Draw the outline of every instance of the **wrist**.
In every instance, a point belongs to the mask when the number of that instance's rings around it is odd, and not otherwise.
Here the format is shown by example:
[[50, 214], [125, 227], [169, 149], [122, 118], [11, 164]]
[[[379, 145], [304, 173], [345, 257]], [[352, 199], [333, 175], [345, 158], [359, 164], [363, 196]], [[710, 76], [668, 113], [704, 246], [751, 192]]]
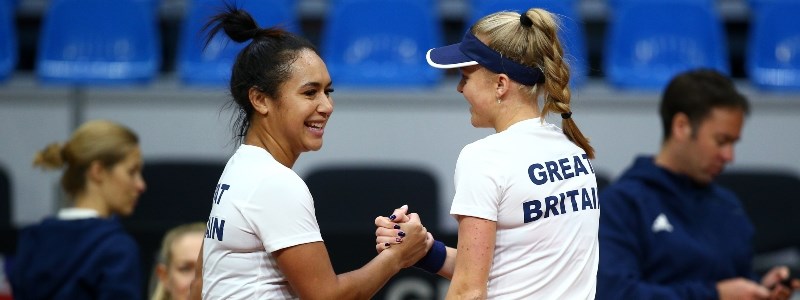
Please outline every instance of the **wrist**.
[[415, 267], [422, 269], [428, 272], [436, 274], [441, 269], [445, 262], [447, 253], [446, 247], [442, 242], [434, 240], [432, 247], [429, 250], [424, 257], [414, 264]]

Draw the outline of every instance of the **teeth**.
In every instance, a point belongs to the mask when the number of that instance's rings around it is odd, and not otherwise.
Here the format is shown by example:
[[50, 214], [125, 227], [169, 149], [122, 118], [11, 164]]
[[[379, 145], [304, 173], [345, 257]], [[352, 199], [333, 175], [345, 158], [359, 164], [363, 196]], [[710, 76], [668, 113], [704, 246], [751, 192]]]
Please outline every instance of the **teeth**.
[[315, 128], [321, 128], [323, 127], [323, 123], [307, 123], [306, 122], [307, 126]]

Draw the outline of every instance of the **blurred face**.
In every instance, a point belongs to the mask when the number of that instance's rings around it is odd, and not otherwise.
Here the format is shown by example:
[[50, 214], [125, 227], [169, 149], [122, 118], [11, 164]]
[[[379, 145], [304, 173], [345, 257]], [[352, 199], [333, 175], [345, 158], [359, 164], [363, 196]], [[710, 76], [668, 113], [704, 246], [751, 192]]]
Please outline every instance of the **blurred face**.
[[322, 146], [324, 129], [333, 110], [333, 100], [331, 95], [333, 91], [331, 79], [324, 63], [318, 55], [309, 50], [302, 50], [291, 67], [290, 77], [280, 86], [279, 97], [276, 101], [267, 101], [271, 107], [267, 121], [267, 129], [283, 150], [298, 155], [303, 152], [319, 150]]
[[712, 109], [708, 118], [700, 123], [695, 129], [691, 138], [686, 145], [684, 153], [685, 167], [685, 173], [696, 182], [703, 184], [708, 184], [718, 175], [722, 172], [725, 165], [734, 160], [734, 145], [739, 140], [744, 121], [744, 112], [740, 109], [719, 107]]
[[108, 209], [108, 213], [124, 216], [130, 215], [133, 211], [139, 197], [144, 191], [146, 187], [142, 174], [143, 163], [140, 149], [137, 145], [128, 154], [124, 159], [105, 171], [103, 175], [104, 179], [100, 188], [100, 191]]
[[178, 237], [173, 243], [170, 250], [171, 260], [168, 266], [159, 265], [159, 279], [164, 287], [166, 292], [170, 295], [170, 299], [177, 300], [181, 300], [188, 299], [189, 288], [195, 274], [196, 261], [202, 245], [203, 237], [203, 233], [197, 232], [191, 232]]
[[477, 65], [460, 68], [461, 75], [461, 79], [457, 87], [457, 91], [462, 94], [470, 105], [471, 123], [475, 128], [481, 128], [494, 127], [495, 117], [498, 106], [495, 90], [492, 79], [494, 78], [495, 74]]

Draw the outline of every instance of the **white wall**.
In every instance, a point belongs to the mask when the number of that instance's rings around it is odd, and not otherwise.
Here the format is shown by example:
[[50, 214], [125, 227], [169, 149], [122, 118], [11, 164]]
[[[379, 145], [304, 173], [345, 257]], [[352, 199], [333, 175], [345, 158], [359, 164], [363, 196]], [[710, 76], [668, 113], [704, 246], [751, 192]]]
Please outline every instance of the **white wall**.
[[[321, 166], [343, 164], [385, 164], [418, 166], [432, 172], [440, 185], [441, 219], [446, 230], [454, 230], [455, 224], [447, 214], [453, 188], [452, 175], [458, 153], [465, 144], [492, 133], [489, 129], [473, 129], [469, 123], [468, 107], [451, 82], [433, 90], [358, 91], [337, 87], [334, 114], [326, 130], [324, 146], [321, 151], [304, 154], [294, 168], [302, 176]], [[145, 159], [195, 159], [223, 161], [234, 151], [230, 126], [231, 111], [222, 109], [228, 99], [223, 89], [198, 90], [182, 87], [168, 79], [140, 88], [89, 89], [86, 96], [82, 119], [108, 118], [126, 124], [140, 134]], [[13, 186], [13, 222], [18, 225], [30, 224], [55, 211], [57, 200], [57, 172], [46, 173], [31, 168], [32, 154], [50, 142], [65, 140], [72, 128], [73, 114], [70, 89], [38, 87], [29, 80], [17, 79], [0, 87], [0, 164], [11, 172]], [[636, 154], [657, 152], [661, 131], [656, 111], [659, 94], [652, 92], [617, 92], [596, 81], [573, 93], [573, 116], [598, 152], [594, 165], [599, 172], [615, 177], [629, 164]], [[746, 86], [741, 86], [752, 102], [753, 112], [746, 124], [743, 139], [737, 149], [735, 168], [782, 168], [800, 175], [800, 161], [793, 152], [800, 146], [800, 94], [786, 95], [758, 93]], [[387, 203], [387, 210], [401, 203]]]

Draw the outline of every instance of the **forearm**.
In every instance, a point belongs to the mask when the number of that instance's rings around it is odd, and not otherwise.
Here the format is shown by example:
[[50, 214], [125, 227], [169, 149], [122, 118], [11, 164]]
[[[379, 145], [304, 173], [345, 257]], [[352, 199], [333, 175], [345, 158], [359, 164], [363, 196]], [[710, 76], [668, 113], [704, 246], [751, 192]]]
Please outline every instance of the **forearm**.
[[457, 248], [446, 247], [446, 256], [445, 261], [441, 269], [436, 273], [446, 279], [450, 280], [452, 279], [455, 267], [455, 263], [457, 252]]
[[336, 276], [336, 281], [327, 292], [319, 293], [320, 299], [371, 299], [388, 281], [393, 276], [398, 273], [401, 269], [397, 260], [392, 256], [395, 254], [390, 251], [383, 251], [364, 266], [356, 270], [341, 274]]

